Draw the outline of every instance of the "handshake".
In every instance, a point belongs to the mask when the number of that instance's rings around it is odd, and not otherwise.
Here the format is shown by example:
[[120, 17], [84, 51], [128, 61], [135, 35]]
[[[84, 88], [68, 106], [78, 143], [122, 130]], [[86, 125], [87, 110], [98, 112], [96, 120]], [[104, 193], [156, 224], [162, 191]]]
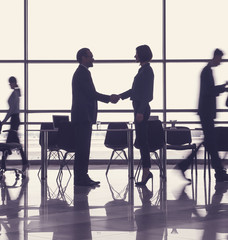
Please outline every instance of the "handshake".
[[113, 93], [110, 97], [110, 102], [114, 104], [118, 102], [120, 98], [120, 95], [114, 94]]

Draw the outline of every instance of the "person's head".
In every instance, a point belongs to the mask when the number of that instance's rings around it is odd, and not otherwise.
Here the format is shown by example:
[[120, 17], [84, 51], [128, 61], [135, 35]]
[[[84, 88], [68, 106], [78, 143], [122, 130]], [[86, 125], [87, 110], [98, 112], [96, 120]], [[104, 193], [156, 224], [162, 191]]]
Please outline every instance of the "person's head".
[[211, 65], [216, 67], [216, 66], [220, 65], [221, 61], [222, 61], [222, 57], [224, 54], [221, 50], [217, 48], [217, 49], [214, 50], [213, 56], [212, 60]]
[[83, 49], [80, 49], [77, 53], [76, 57], [78, 62], [81, 64], [82, 64], [88, 68], [91, 67], [93, 67], [93, 62], [94, 60], [92, 52], [91, 53], [90, 49], [86, 48], [81, 48]]
[[17, 86], [18, 88], [17, 79], [13, 76], [12, 75], [9, 79], [9, 84], [11, 88], [12, 89], [16, 88]]
[[149, 46], [147, 45], [140, 45], [142, 46], [138, 46], [136, 49], [136, 53], [135, 57], [137, 62], [143, 63], [148, 62], [153, 58], [153, 55], [151, 50]]

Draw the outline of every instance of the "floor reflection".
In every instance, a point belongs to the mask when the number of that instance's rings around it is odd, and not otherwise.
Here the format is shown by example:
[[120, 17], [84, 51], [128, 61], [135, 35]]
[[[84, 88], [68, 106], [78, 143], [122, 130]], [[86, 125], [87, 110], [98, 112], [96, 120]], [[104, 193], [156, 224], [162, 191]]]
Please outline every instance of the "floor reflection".
[[135, 219], [137, 227], [137, 231], [136, 240], [145, 240], [153, 238], [158, 240], [162, 240], [165, 230], [166, 224], [165, 211], [163, 211], [160, 205], [160, 200], [161, 198], [160, 193], [160, 188], [155, 197], [153, 195], [153, 188], [152, 190], [147, 188], [147, 186], [143, 186], [143, 187], [138, 188], [139, 195], [142, 202], [142, 206], [141, 208], [136, 210], [135, 213]]
[[225, 193], [227, 192], [228, 188], [228, 183], [217, 183], [215, 186], [215, 192], [212, 197], [211, 203], [207, 208], [207, 214], [204, 220], [204, 224], [203, 229], [204, 227], [204, 233], [202, 239], [203, 240], [214, 240], [218, 239], [218, 234], [221, 233], [227, 234], [228, 228], [228, 205], [226, 204], [222, 204], [221, 202]]
[[[21, 225], [23, 222], [23, 217], [26, 217], [26, 193], [28, 181], [28, 177], [27, 179], [18, 180], [20, 179], [15, 179], [15, 181], [8, 183], [10, 182], [5, 179], [4, 175], [0, 182], [1, 194], [1, 199], [0, 214], [1, 218], [0, 223], [0, 232], [3, 233], [3, 237], [6, 239], [11, 240], [19, 240], [20, 238], [19, 234]], [[24, 200], [24, 202], [21, 201]]]
[[154, 178], [154, 184], [136, 188], [133, 180], [128, 181], [127, 169], [113, 169], [109, 174], [109, 178], [105, 177], [105, 168], [91, 170], [92, 177], [101, 179], [101, 186], [96, 188], [86, 187], [74, 187], [71, 177], [67, 171], [58, 178], [58, 168], [49, 171], [48, 181], [42, 181], [37, 177], [38, 167], [29, 170], [29, 178], [16, 181], [9, 173], [0, 183], [0, 240], [35, 240], [39, 239], [52, 240], [79, 240], [84, 239], [91, 240], [124, 239], [145, 240], [149, 239], [158, 240], [177, 240], [181, 239], [196, 240], [223, 240], [228, 239], [228, 192], [228, 183], [216, 183], [203, 178], [203, 169], [198, 169], [198, 176], [194, 183], [189, 185], [177, 178], [174, 170], [168, 169], [167, 182], [159, 178], [159, 170], [153, 170]]
[[129, 180], [126, 185], [122, 187], [118, 186], [118, 188], [115, 188], [115, 179], [111, 179], [111, 180], [107, 177], [106, 176], [107, 183], [109, 187], [110, 193], [112, 197], [111, 201], [108, 201], [104, 206], [106, 214], [106, 226], [112, 231], [127, 231], [134, 230], [134, 216], [133, 211], [134, 197], [134, 180]]

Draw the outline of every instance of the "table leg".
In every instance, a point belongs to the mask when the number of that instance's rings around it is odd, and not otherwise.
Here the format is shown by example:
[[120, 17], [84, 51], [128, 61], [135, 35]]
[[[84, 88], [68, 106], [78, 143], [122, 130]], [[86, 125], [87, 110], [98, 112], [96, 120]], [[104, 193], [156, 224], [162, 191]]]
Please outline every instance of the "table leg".
[[160, 158], [162, 165], [162, 170], [161, 168], [162, 172], [161, 170], [162, 174], [162, 177], [165, 181], [167, 177], [167, 161], [166, 150], [166, 146], [165, 146], [161, 149], [160, 150]]
[[133, 179], [134, 177], [134, 165], [133, 148], [133, 130], [131, 129], [130, 128], [127, 132], [127, 136], [128, 150], [128, 175], [129, 179]]
[[130, 222], [134, 222], [134, 216], [135, 218], [134, 213], [134, 179], [130, 179], [129, 177], [129, 185], [128, 200], [128, 218]]
[[43, 131], [43, 138], [41, 152], [41, 179], [43, 180], [47, 179], [47, 153], [48, 137], [48, 131]]

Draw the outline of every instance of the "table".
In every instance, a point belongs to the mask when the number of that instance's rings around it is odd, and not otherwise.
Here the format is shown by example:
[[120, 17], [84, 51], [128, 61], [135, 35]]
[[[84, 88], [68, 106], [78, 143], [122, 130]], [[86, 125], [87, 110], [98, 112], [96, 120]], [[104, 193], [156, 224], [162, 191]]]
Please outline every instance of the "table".
[[[127, 131], [127, 135], [128, 155], [128, 175], [129, 179], [133, 179], [134, 177], [134, 164], [133, 145], [133, 133], [134, 129], [109, 129], [111, 130], [105, 129], [93, 129], [93, 131]], [[48, 129], [44, 129], [42, 130], [38, 130], [44, 133], [41, 136], [41, 142], [43, 143], [41, 149], [41, 179], [43, 180], [47, 179], [47, 159], [48, 139], [48, 133], [51, 132], [56, 131], [58, 130]], [[37, 130], [27, 130], [30, 131], [39, 131]]]

